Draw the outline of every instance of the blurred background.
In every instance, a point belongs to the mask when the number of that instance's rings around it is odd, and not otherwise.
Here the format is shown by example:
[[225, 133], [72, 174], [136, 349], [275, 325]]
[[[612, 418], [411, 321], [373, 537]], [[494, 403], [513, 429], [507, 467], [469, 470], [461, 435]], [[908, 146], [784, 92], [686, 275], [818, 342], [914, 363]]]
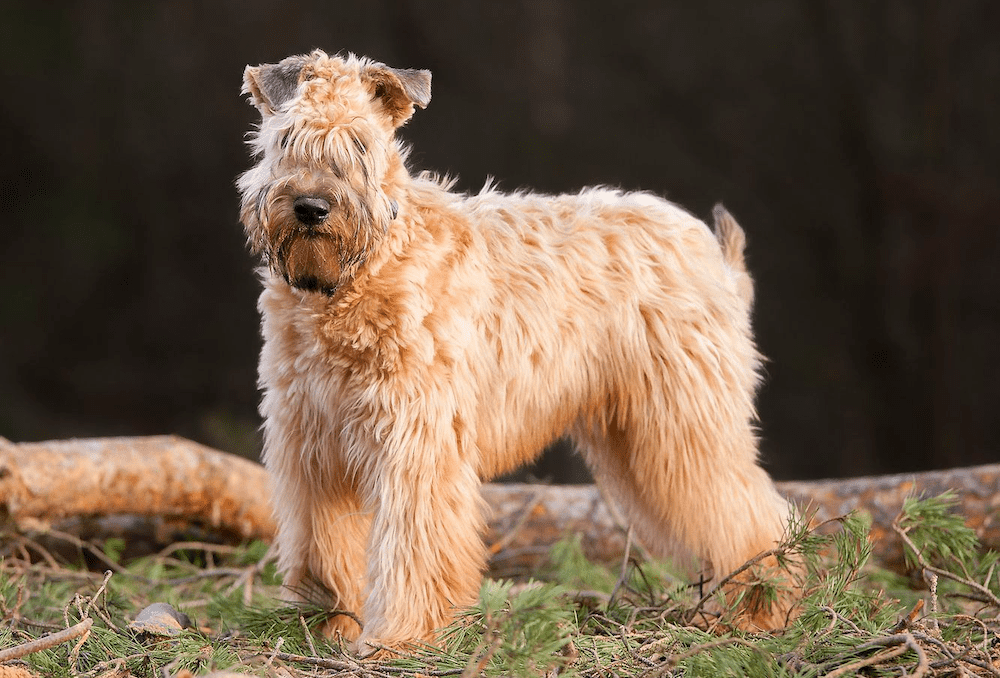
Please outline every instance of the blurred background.
[[[763, 459], [777, 478], [809, 478], [948, 467], [1000, 460], [997, 362], [1000, 312], [1000, 2], [964, 0], [628, 2], [574, 0], [295, 2], [4, 2], [0, 34], [0, 131], [5, 161], [0, 164], [0, 435], [15, 441], [91, 436], [174, 433], [255, 459], [259, 450], [255, 359], [260, 347], [253, 259], [246, 253], [233, 179], [250, 165], [243, 139], [257, 115], [239, 94], [243, 67], [318, 48], [364, 54], [394, 66], [433, 70], [432, 103], [404, 128], [413, 166], [456, 174], [462, 191], [477, 191], [490, 175], [504, 188], [561, 192], [596, 183], [655, 191], [708, 219], [713, 203], [723, 201], [748, 232], [748, 261], [757, 281], [756, 325], [760, 347], [770, 360], [759, 401]], [[581, 480], [580, 468], [554, 451], [532, 474], [555, 480]]]

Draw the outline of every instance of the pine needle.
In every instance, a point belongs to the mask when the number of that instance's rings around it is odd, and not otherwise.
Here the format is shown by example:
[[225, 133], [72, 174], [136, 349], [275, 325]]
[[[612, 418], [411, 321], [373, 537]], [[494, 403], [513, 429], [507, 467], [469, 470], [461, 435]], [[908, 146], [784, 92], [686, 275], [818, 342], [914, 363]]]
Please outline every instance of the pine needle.
[[[359, 659], [339, 643], [329, 643], [319, 631], [331, 613], [315, 607], [286, 604], [265, 543], [222, 547], [192, 542], [141, 559], [123, 560], [128, 545], [117, 539], [99, 543], [69, 540], [79, 561], [43, 544], [41, 536], [27, 533], [4, 536], [5, 555], [0, 567], [0, 662], [16, 657], [36, 673], [48, 676], [97, 676], [115, 671], [141, 678], [230, 670], [249, 675], [418, 677], [423, 676], [575, 676], [584, 677], [724, 676], [967, 675], [1000, 677], [1000, 555], [981, 550], [973, 532], [955, 512], [954, 494], [907, 499], [894, 527], [903, 541], [913, 578], [883, 570], [871, 564], [870, 523], [863, 514], [847, 515], [811, 531], [803, 518], [789, 525], [789, 539], [773, 553], [782, 561], [804, 563], [800, 614], [780, 633], [708, 632], [688, 620], [708, 619], [720, 630], [731, 614], [717, 596], [704, 594], [698, 582], [687, 582], [669, 565], [631, 556], [607, 565], [586, 560], [578, 536], [569, 536], [552, 549], [549, 566], [527, 581], [484, 580], [479, 600], [443, 632], [441, 647], [419, 647], [380, 661]], [[192, 619], [191, 626], [170, 637], [154, 637], [127, 629], [137, 612], [152, 602], [166, 602]], [[104, 576], [86, 570], [87, 562], [116, 565]], [[774, 582], [757, 582], [764, 595], [775, 591]]]

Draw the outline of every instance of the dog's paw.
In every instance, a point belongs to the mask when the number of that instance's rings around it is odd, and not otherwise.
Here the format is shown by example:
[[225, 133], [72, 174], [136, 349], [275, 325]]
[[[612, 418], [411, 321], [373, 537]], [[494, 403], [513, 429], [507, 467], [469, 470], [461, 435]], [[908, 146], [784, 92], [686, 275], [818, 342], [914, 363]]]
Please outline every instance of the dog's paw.
[[401, 654], [405, 654], [407, 649], [412, 649], [412, 645], [404, 642], [390, 643], [386, 643], [379, 640], [370, 638], [368, 639], [359, 639], [351, 647], [359, 659], [378, 661], [386, 661], [394, 658], [398, 658]]
[[322, 635], [334, 642], [341, 640], [353, 643], [360, 637], [362, 631], [362, 627], [354, 615], [345, 613], [340, 611], [334, 611], [330, 617], [320, 625], [319, 630]]

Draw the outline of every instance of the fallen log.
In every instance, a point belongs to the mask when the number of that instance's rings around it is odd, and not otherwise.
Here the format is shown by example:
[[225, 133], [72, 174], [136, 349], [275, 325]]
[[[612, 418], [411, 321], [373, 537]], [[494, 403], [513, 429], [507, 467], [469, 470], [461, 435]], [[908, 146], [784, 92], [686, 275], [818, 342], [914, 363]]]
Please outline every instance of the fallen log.
[[15, 444], [0, 439], [0, 505], [17, 523], [29, 519], [51, 522], [70, 517], [127, 514], [195, 520], [246, 539], [269, 539], [276, 529], [271, 514], [266, 474], [259, 464], [237, 456], [224, 453], [176, 436], [150, 437], [81, 439]]
[[[268, 481], [261, 465], [175, 436], [91, 439], [14, 444], [0, 438], [0, 507], [18, 524], [33, 521], [53, 522], [72, 517], [123, 514], [180, 519], [210, 526], [243, 539], [271, 539], [275, 528], [270, 512]], [[901, 567], [902, 549], [890, 526], [908, 494], [935, 495], [952, 488], [960, 498], [957, 508], [987, 547], [1000, 549], [1000, 464], [948, 470], [845, 479], [778, 483], [779, 490], [802, 508], [811, 507], [820, 521], [862, 509], [873, 515], [874, 558], [890, 567]], [[565, 533], [580, 533], [586, 554], [597, 560], [615, 560], [624, 552], [626, 533], [621, 520], [593, 485], [566, 486], [515, 484], [487, 484], [482, 491], [492, 511], [487, 536], [496, 567], [533, 567]]]

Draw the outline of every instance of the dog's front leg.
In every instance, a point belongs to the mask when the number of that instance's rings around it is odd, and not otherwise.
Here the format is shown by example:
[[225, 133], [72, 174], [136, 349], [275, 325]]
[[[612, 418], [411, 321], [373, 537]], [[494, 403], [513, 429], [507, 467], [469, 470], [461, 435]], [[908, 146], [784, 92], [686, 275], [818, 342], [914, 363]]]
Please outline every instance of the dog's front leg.
[[426, 431], [426, 426], [418, 424], [403, 432], [409, 443], [406, 448], [387, 445], [380, 452], [378, 468], [370, 488], [374, 512], [368, 548], [367, 596], [364, 606], [365, 626], [358, 644], [360, 653], [369, 652], [381, 645], [398, 646], [409, 641], [433, 641], [437, 630], [447, 625], [452, 619], [456, 608], [473, 604], [477, 594], [485, 561], [485, 550], [482, 542], [483, 514], [478, 475], [471, 459], [459, 457], [457, 440], [439, 436], [433, 441], [415, 431]]

